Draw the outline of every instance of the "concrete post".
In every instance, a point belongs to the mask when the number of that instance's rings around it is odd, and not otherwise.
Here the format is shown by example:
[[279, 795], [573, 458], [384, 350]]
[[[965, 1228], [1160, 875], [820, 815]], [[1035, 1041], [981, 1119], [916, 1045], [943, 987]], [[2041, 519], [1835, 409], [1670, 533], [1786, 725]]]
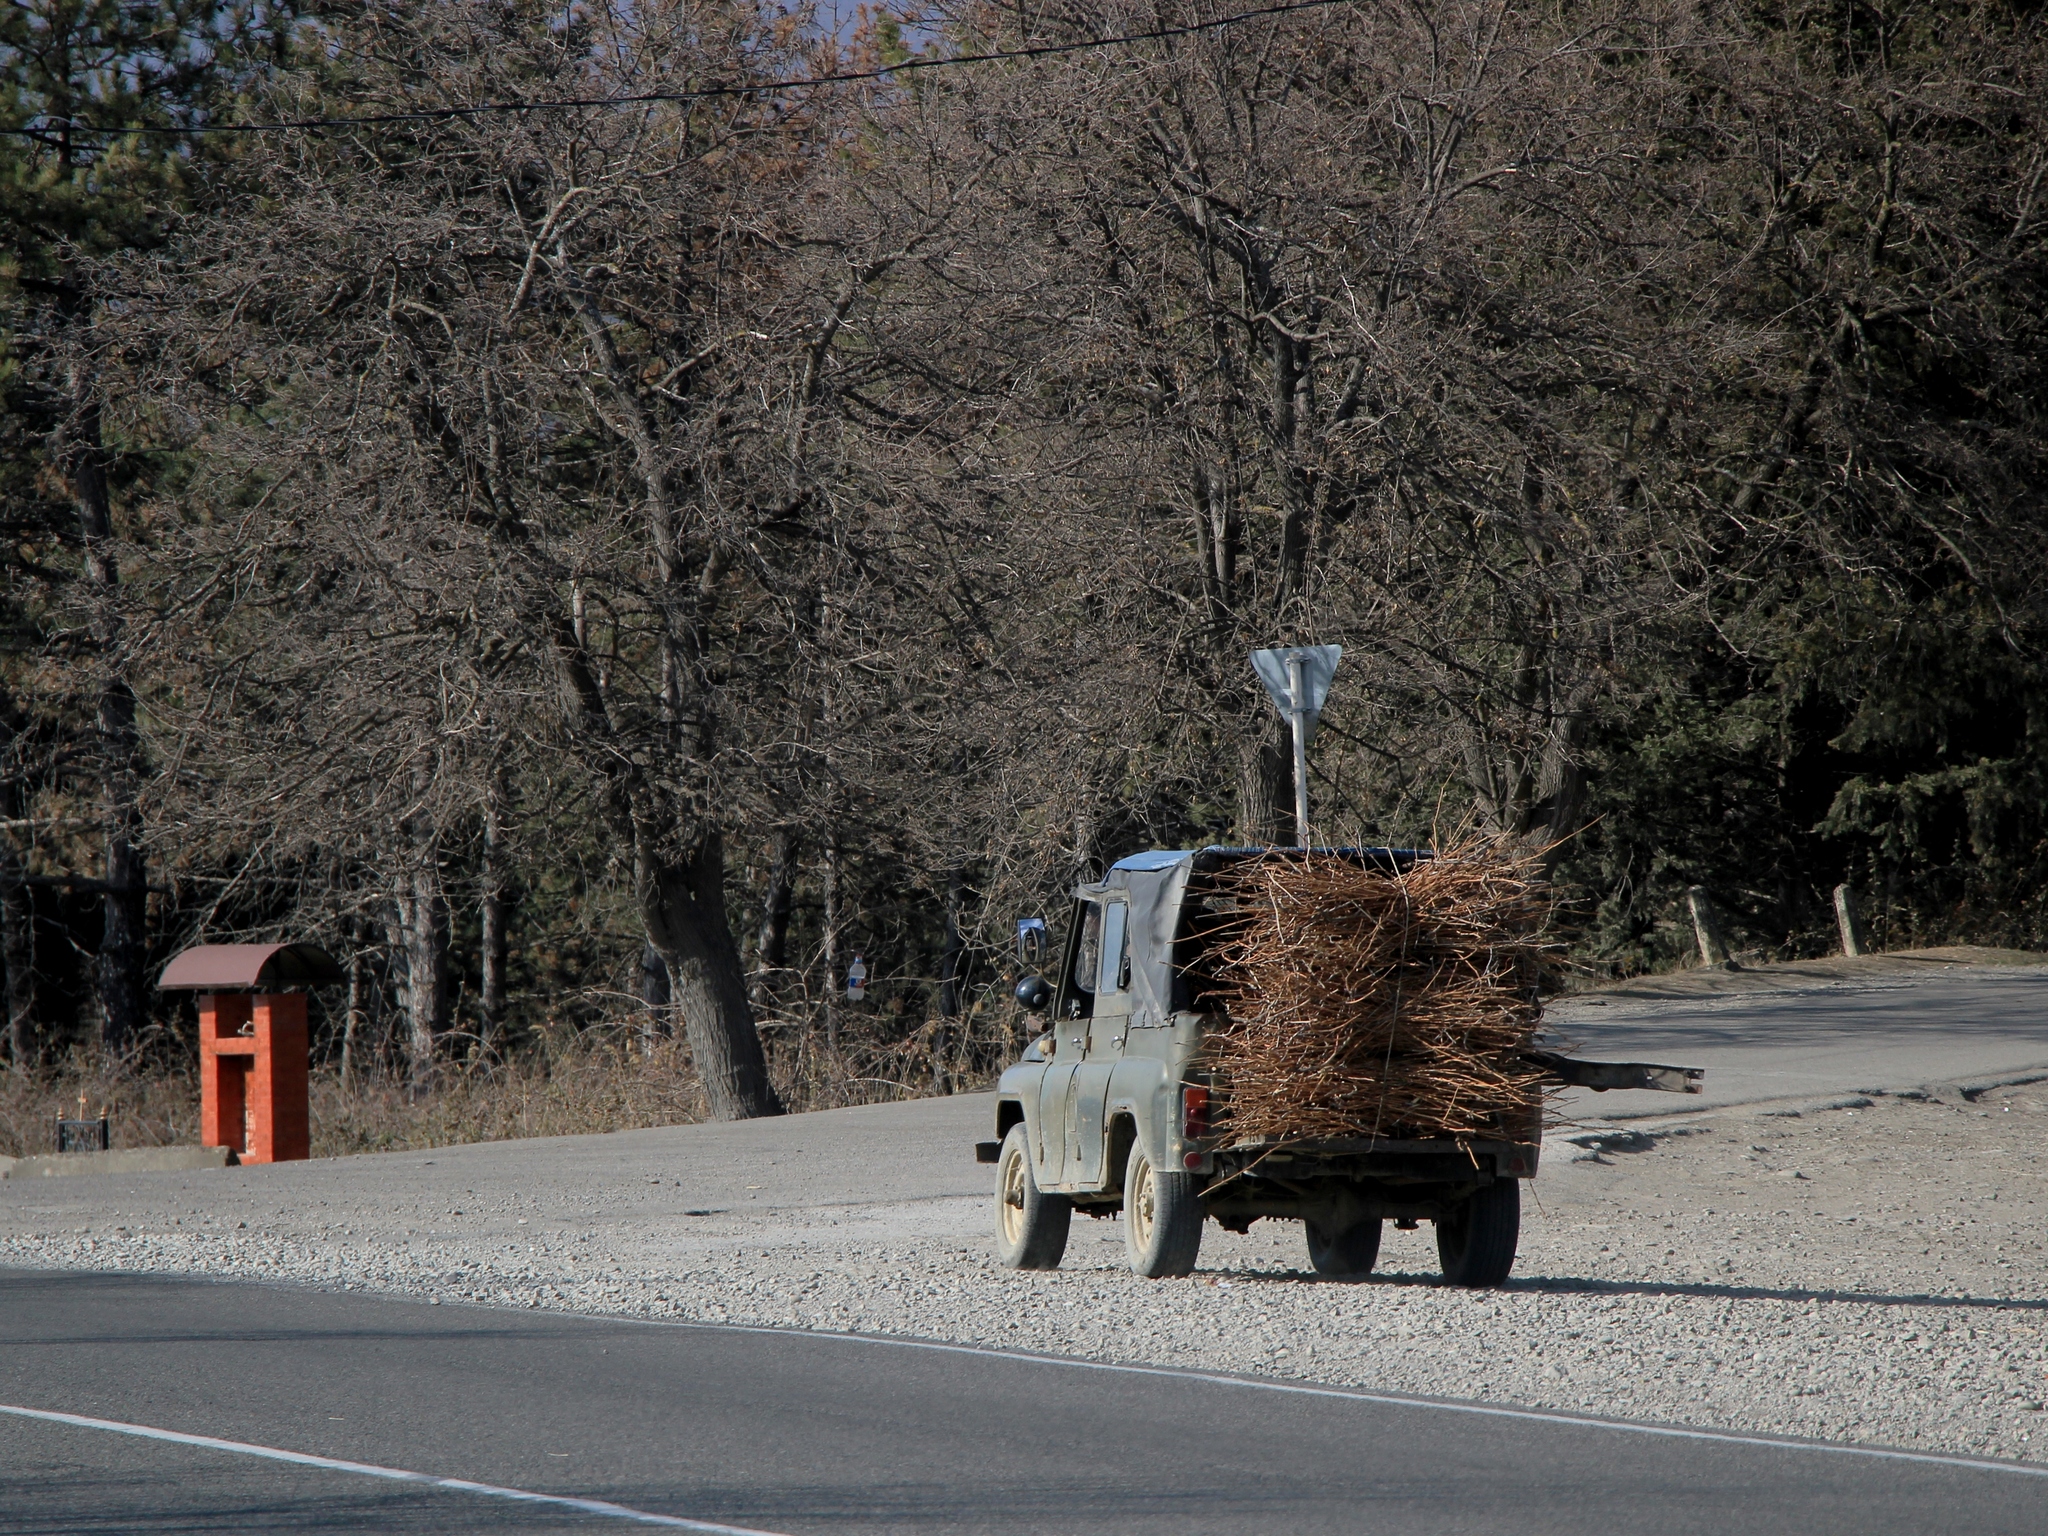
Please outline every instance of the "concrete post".
[[1833, 902], [1843, 954], [1852, 957], [1866, 954], [1864, 938], [1852, 888], [1848, 883], [1836, 885], [1833, 891]]
[[1703, 886], [1694, 885], [1687, 890], [1687, 904], [1694, 927], [1702, 964], [1707, 966], [1730, 967], [1732, 963], [1707, 892]]

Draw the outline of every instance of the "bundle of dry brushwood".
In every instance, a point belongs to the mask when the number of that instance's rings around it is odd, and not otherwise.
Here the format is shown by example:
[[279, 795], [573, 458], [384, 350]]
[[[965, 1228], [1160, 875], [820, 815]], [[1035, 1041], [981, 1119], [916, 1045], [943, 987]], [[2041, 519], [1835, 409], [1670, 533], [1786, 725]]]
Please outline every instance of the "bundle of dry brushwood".
[[1211, 1064], [1225, 1093], [1233, 1139], [1398, 1138], [1499, 1135], [1525, 1126], [1545, 1108], [1548, 1088], [1541, 1070], [1521, 1060], [1539, 1024], [1536, 984], [1558, 951], [1548, 938], [1553, 900], [1532, 856], [1490, 844], [1466, 843], [1394, 875], [1334, 856], [1252, 859], [1218, 874], [1216, 894], [1237, 909], [1222, 923], [1210, 962], [1227, 1006], [1227, 1021], [1211, 1032]]

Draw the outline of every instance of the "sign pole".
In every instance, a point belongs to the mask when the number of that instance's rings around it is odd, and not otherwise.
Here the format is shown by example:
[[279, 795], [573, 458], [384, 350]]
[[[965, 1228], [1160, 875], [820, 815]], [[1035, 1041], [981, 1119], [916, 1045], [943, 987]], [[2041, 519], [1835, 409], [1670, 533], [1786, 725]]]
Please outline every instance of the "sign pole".
[[1288, 657], [1288, 673], [1290, 700], [1289, 715], [1292, 735], [1297, 845], [1305, 850], [1309, 846], [1308, 788], [1306, 755], [1308, 707], [1305, 693], [1303, 659], [1298, 653]]
[[1276, 709], [1288, 719], [1292, 737], [1296, 820], [1298, 845], [1305, 849], [1309, 846], [1309, 798], [1307, 748], [1315, 733], [1320, 714], [1343, 650], [1335, 645], [1273, 648], [1253, 651], [1249, 658], [1256, 674]]

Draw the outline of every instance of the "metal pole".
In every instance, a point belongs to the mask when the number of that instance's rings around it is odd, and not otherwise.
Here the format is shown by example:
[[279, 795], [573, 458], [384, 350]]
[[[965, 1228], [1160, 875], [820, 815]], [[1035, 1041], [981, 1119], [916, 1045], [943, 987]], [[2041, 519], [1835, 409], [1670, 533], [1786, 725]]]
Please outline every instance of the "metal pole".
[[1306, 757], [1306, 718], [1303, 658], [1296, 655], [1288, 657], [1288, 671], [1291, 706], [1289, 713], [1292, 731], [1297, 845], [1305, 849], [1309, 846], [1308, 791]]

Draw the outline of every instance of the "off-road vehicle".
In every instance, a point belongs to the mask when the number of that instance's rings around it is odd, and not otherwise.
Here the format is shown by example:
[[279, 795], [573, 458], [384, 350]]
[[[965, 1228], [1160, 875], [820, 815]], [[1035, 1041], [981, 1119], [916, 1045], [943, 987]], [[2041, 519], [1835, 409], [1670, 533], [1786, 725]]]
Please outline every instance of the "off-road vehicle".
[[[1263, 1142], [1231, 1137], [1224, 1102], [1205, 1065], [1204, 1034], [1223, 1005], [1205, 944], [1220, 897], [1216, 874], [1244, 858], [1302, 857], [1301, 849], [1211, 848], [1140, 853], [1116, 863], [1101, 882], [1077, 887], [1054, 982], [1027, 974], [1015, 990], [1026, 1009], [1049, 1012], [1049, 1027], [999, 1079], [994, 1141], [976, 1143], [977, 1158], [998, 1165], [998, 1247], [1002, 1262], [1015, 1268], [1057, 1268], [1075, 1208], [1097, 1217], [1123, 1213], [1129, 1265], [1144, 1277], [1184, 1275], [1195, 1267], [1206, 1218], [1239, 1233], [1261, 1218], [1300, 1219], [1313, 1269], [1331, 1277], [1363, 1278], [1375, 1264], [1384, 1220], [1407, 1228], [1433, 1221], [1445, 1281], [1466, 1286], [1499, 1285], [1512, 1267], [1519, 1233], [1520, 1183], [1537, 1172], [1542, 1128], [1533, 1115], [1491, 1139], [1384, 1139]], [[1698, 1069], [1582, 1062], [1537, 1049], [1526, 1056], [1558, 1080], [1589, 1087], [1701, 1091]], [[1429, 855], [1405, 849], [1320, 850], [1393, 875]], [[1019, 928], [1042, 946], [1044, 924], [1030, 921]]]

